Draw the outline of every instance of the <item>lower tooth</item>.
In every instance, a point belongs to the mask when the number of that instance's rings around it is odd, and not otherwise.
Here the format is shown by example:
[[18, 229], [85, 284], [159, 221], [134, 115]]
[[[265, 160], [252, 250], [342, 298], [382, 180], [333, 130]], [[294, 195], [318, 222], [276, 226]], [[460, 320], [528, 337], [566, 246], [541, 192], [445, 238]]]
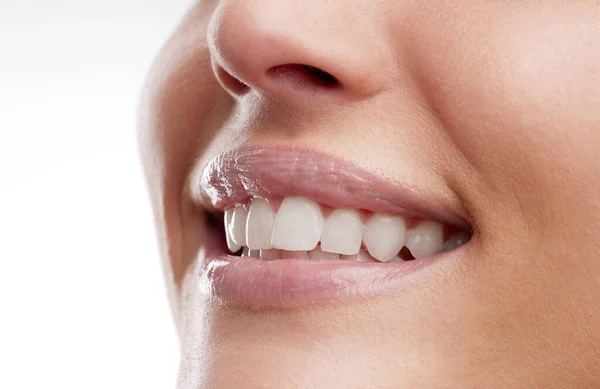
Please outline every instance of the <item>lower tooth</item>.
[[309, 259], [309, 256], [307, 251], [288, 251], [282, 250], [281, 253], [281, 258], [284, 259]]
[[325, 252], [319, 247], [321, 246], [317, 246], [315, 249], [311, 250], [308, 254], [310, 259], [321, 260], [325, 259], [327, 260], [331, 260], [340, 259], [340, 254]]
[[343, 260], [354, 261], [358, 262], [359, 260], [359, 255], [357, 254], [353, 255], [341, 255], [341, 259]]
[[372, 256], [367, 252], [365, 251], [361, 251], [358, 255], [359, 259], [357, 260], [360, 262], [380, 262]]
[[260, 250], [260, 258], [262, 259], [269, 260], [280, 259], [281, 257], [280, 251], [275, 249], [263, 249], [265, 250]]
[[371, 256], [366, 252], [364, 251], [360, 251], [359, 254], [353, 255], [342, 255], [340, 259], [344, 260], [359, 262], [379, 262]]

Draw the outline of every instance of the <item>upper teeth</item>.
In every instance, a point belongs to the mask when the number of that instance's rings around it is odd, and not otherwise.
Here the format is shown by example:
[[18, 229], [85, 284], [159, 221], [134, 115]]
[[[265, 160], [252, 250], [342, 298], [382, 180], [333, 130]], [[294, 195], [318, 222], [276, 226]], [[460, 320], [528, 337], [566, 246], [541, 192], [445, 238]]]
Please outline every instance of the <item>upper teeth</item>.
[[322, 237], [324, 221], [320, 207], [317, 203], [302, 197], [290, 197], [284, 199], [276, 215], [272, 231], [272, 246], [278, 249], [301, 251], [314, 249]]
[[[370, 255], [379, 260], [386, 262], [391, 260], [397, 255], [404, 245], [404, 240], [406, 233], [406, 223], [402, 217], [378, 214], [374, 214], [365, 226], [363, 240]], [[441, 245], [441, 241], [438, 243]]]
[[257, 198], [251, 202], [248, 213], [247, 220], [245, 225], [246, 237], [246, 242], [248, 247], [254, 249], [268, 249], [273, 248], [272, 237], [275, 215], [275, 213], [266, 200]]
[[[283, 201], [276, 213], [266, 199], [253, 198], [248, 208], [243, 205], [238, 205], [225, 211], [225, 227], [228, 249], [233, 252], [237, 252], [244, 246], [252, 251], [261, 250], [261, 258], [300, 258], [307, 257], [321, 259], [335, 258], [360, 259], [358, 255], [363, 245], [371, 256], [379, 261], [386, 262], [396, 258], [403, 246], [407, 247], [415, 258], [430, 256], [443, 251], [443, 226], [440, 222], [430, 221], [422, 222], [415, 227], [407, 230], [405, 219], [401, 217], [374, 213], [364, 224], [359, 211], [348, 209], [336, 209], [325, 219], [319, 205], [312, 200], [302, 197], [287, 197]], [[284, 254], [274, 254], [278, 250], [287, 250]]]

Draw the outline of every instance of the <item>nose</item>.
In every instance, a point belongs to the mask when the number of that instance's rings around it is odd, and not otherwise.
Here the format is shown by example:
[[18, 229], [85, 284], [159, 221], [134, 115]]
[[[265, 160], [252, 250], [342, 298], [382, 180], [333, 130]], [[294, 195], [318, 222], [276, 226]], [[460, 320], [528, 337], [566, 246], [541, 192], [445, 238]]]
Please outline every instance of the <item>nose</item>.
[[391, 71], [385, 48], [375, 32], [377, 23], [369, 24], [364, 16], [364, 7], [353, 9], [345, 1], [339, 2], [300, 0], [275, 1], [271, 0], [225, 0], [220, 3], [211, 20], [208, 33], [208, 41], [216, 77], [227, 91], [236, 97], [241, 97], [252, 91], [265, 96], [289, 100], [300, 100], [320, 96], [341, 97], [349, 99], [365, 99], [382, 91], [389, 82], [388, 78]]

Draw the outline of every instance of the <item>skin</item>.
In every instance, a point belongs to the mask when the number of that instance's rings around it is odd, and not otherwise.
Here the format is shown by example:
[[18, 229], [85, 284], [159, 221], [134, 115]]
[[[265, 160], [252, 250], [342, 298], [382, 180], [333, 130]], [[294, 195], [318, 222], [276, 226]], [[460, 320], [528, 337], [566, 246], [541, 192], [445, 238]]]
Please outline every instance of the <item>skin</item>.
[[[178, 388], [593, 388], [600, 382], [600, 240], [600, 178], [600, 2], [591, 0], [372, 1], [352, 0], [224, 0], [197, 2], [170, 39], [151, 70], [141, 107], [140, 142], [155, 215], [165, 274], [182, 346]], [[462, 259], [454, 262], [449, 272], [440, 273], [401, 291], [363, 301], [279, 310], [242, 309], [218, 304], [199, 293], [197, 261], [203, 257], [202, 240], [206, 238], [206, 213], [191, 202], [189, 177], [219, 153], [239, 145], [289, 145], [315, 149], [354, 163], [395, 183], [409, 183], [434, 193], [473, 226], [474, 235]], [[298, 70], [270, 73], [272, 67], [300, 63], [320, 68], [338, 78], [342, 87], [331, 90], [315, 83]], [[232, 76], [248, 85], [245, 95]]]

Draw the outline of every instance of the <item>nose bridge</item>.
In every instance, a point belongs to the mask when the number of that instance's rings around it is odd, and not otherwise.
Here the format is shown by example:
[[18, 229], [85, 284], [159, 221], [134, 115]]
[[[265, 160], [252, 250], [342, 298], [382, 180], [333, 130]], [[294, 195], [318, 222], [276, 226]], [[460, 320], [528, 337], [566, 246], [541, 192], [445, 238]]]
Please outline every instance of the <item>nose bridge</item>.
[[259, 92], [291, 97], [300, 95], [312, 78], [317, 77], [322, 85], [335, 82], [345, 96], [357, 98], [376, 94], [385, 87], [391, 66], [382, 40], [374, 39], [377, 34], [373, 31], [364, 31], [374, 27], [358, 16], [352, 14], [350, 2], [301, 0], [270, 1], [265, 0], [228, 0], [221, 3], [215, 12], [209, 28], [208, 40], [215, 65], [226, 73], [215, 72], [224, 85], [223, 77], [233, 77], [242, 84]]

